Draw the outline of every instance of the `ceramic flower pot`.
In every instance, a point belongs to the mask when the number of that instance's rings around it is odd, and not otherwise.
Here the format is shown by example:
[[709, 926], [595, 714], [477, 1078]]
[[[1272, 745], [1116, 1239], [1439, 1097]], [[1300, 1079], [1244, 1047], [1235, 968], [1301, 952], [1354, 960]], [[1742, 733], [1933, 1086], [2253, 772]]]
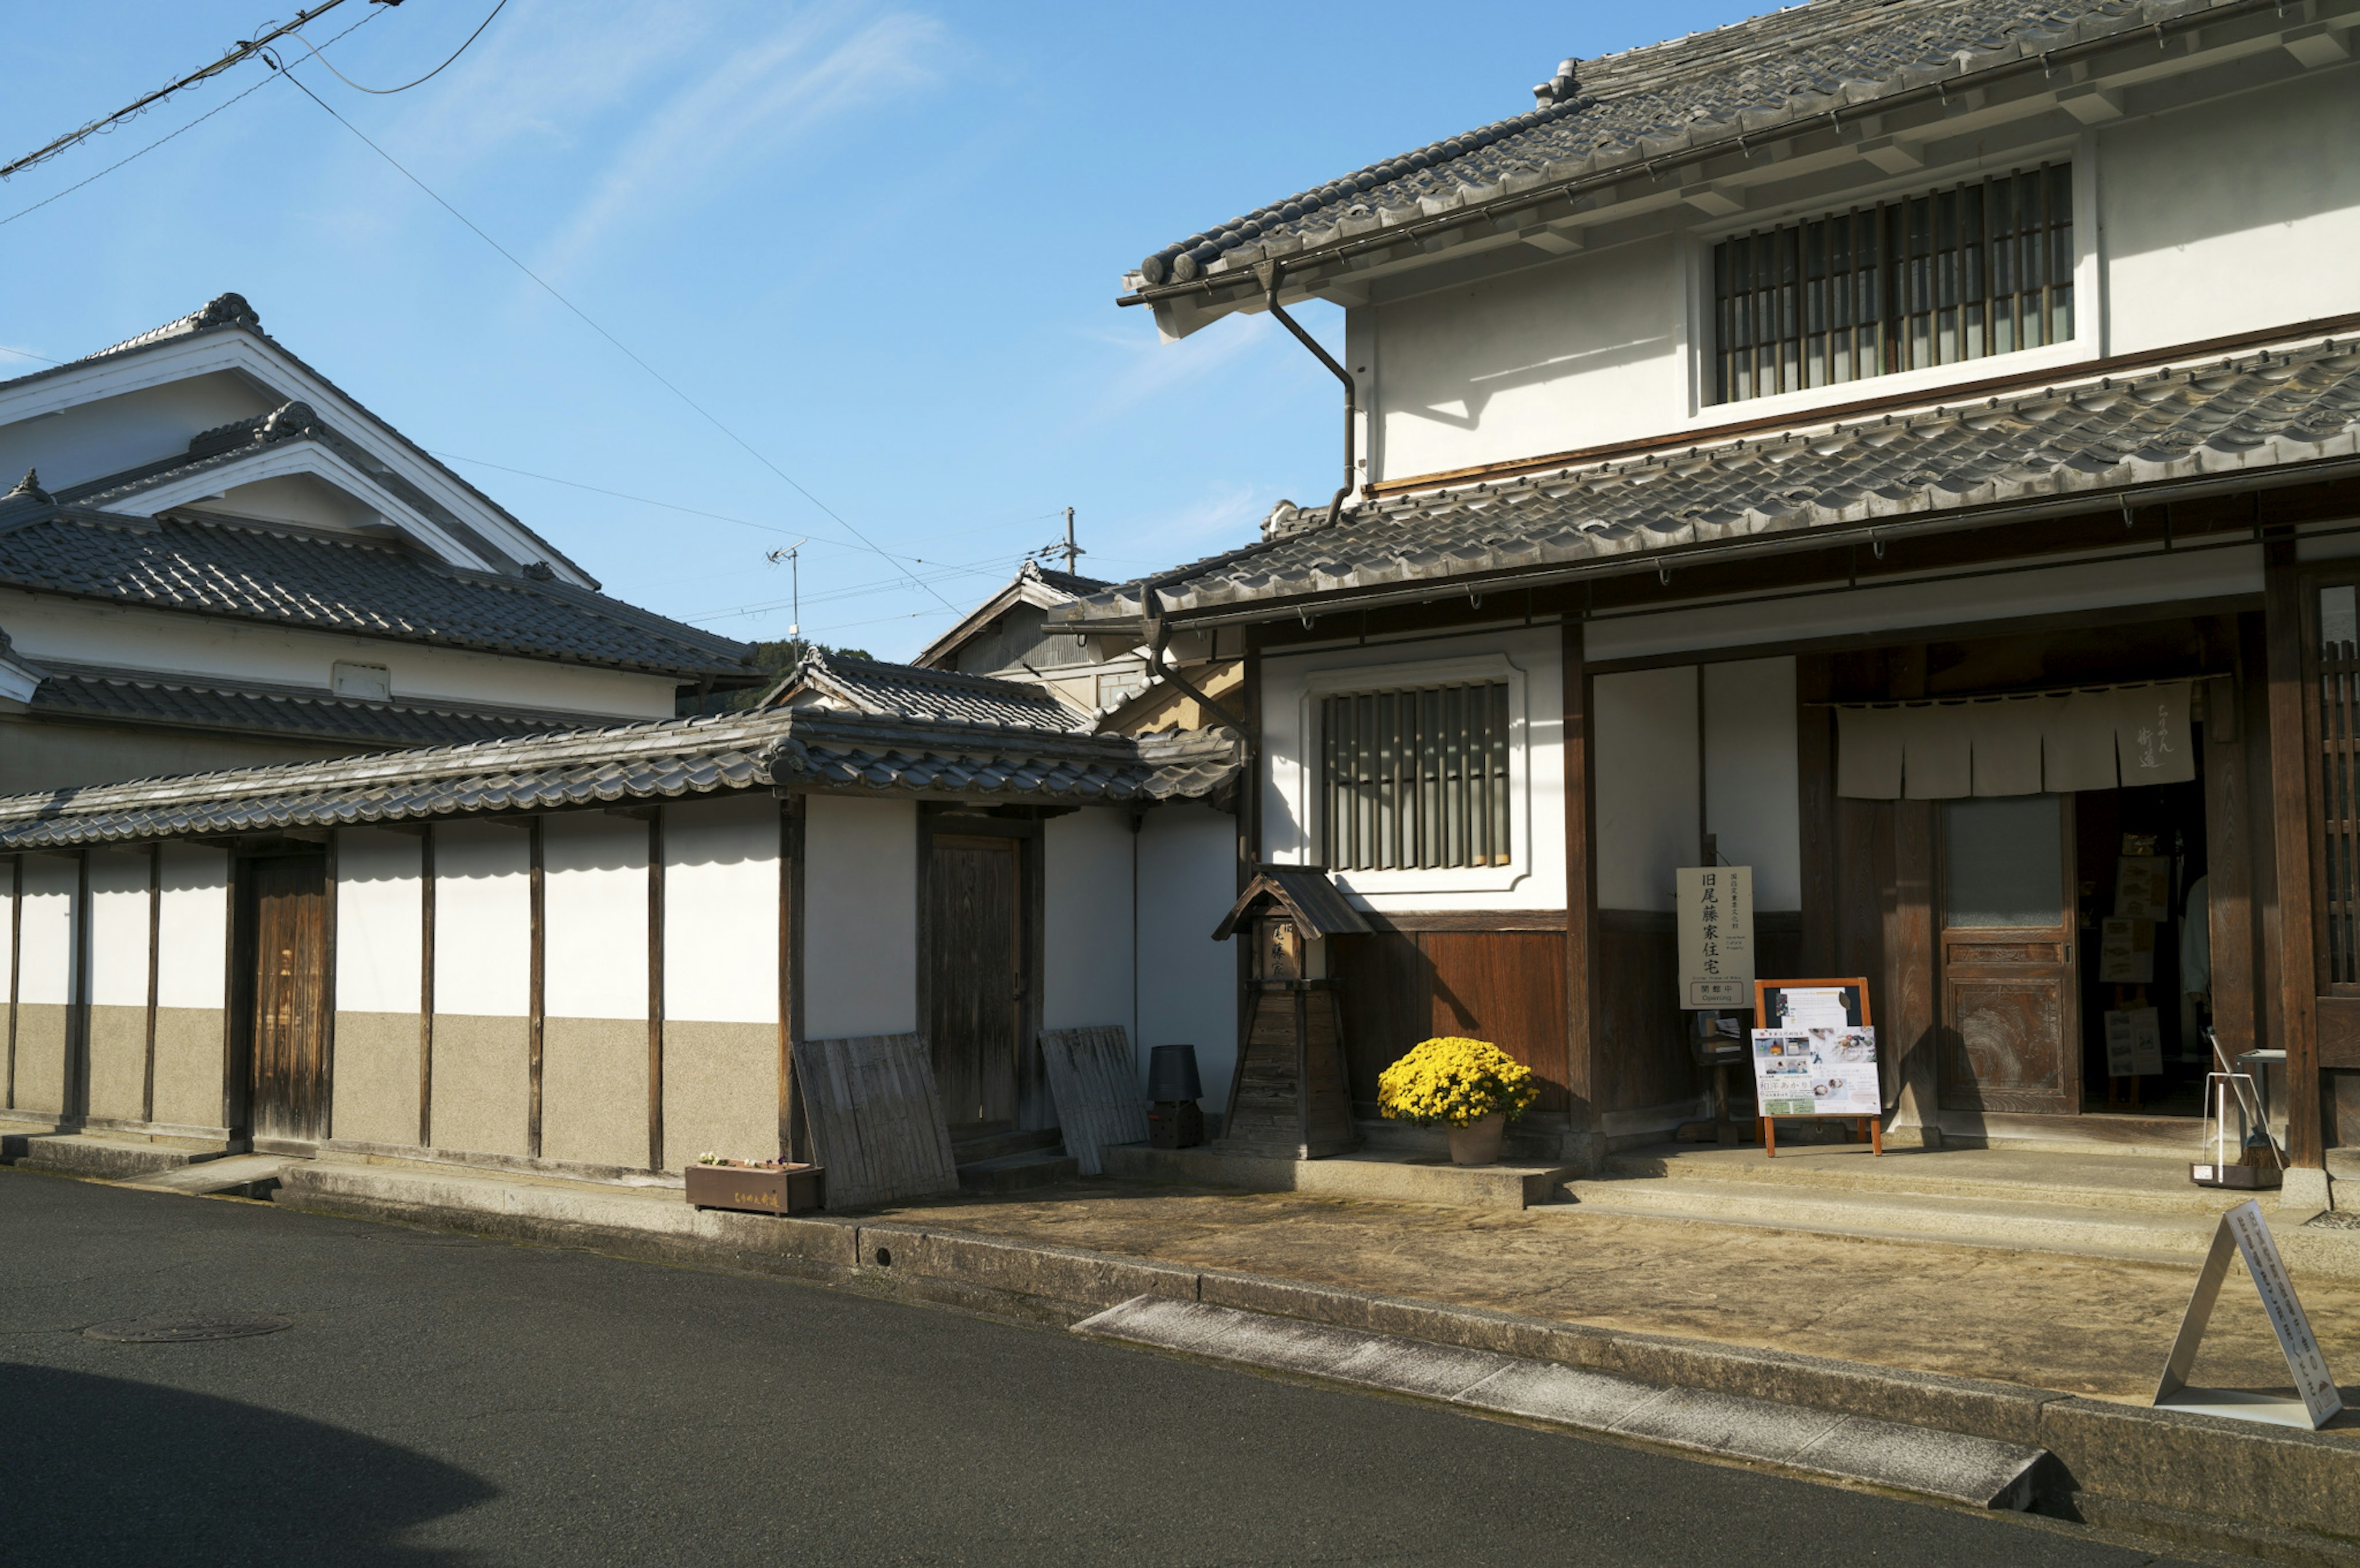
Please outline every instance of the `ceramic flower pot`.
[[1482, 1166], [1496, 1162], [1501, 1152], [1506, 1119], [1505, 1113], [1496, 1111], [1466, 1127], [1448, 1127], [1449, 1152], [1453, 1163], [1461, 1166]]

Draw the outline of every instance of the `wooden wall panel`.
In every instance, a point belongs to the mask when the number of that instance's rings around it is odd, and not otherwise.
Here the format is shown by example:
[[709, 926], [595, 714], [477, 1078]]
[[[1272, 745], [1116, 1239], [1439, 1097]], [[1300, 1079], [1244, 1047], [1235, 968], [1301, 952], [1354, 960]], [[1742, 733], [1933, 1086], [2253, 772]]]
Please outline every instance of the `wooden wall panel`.
[[1600, 911], [1601, 1024], [1594, 1069], [1599, 1078], [1596, 1105], [1602, 1111], [1634, 1110], [1692, 1098], [1701, 1092], [1701, 1077], [1688, 1042], [1688, 1017], [1678, 1007], [1678, 961], [1676, 917], [1668, 912], [1605, 910]]
[[1530, 1068], [1542, 1079], [1542, 1091], [1534, 1109], [1558, 1113], [1567, 1109], [1564, 936], [1557, 931], [1430, 932], [1422, 935], [1431, 993], [1430, 1028], [1434, 1034], [1467, 1035], [1489, 1040]]
[[1341, 1006], [1349, 1088], [1357, 1116], [1376, 1116], [1378, 1074], [1426, 1035], [1427, 991], [1417, 932], [1379, 931], [1371, 934], [1334, 938], [1329, 941], [1328, 960]]

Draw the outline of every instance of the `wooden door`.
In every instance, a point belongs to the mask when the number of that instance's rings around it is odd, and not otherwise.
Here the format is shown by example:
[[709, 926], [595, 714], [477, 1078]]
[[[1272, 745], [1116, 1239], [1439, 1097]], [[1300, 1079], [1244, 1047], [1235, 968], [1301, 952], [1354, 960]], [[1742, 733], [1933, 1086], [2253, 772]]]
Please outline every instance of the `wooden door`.
[[2043, 795], [1954, 800], [1944, 803], [1939, 838], [1938, 912], [1941, 1009], [1940, 1104], [1944, 1108], [1986, 1112], [2072, 1114], [2081, 1108], [2081, 1060], [2072, 926], [2070, 813], [2067, 796]]
[[326, 860], [322, 854], [257, 859], [246, 869], [252, 953], [252, 990], [249, 1100], [255, 1137], [312, 1140], [324, 1131], [329, 1090], [325, 1053], [327, 1031]]
[[929, 1040], [945, 1117], [953, 1125], [1017, 1121], [1020, 1110], [1019, 1063], [1025, 1004], [1021, 924], [1021, 841], [1006, 837], [939, 834], [933, 837], [928, 882]]

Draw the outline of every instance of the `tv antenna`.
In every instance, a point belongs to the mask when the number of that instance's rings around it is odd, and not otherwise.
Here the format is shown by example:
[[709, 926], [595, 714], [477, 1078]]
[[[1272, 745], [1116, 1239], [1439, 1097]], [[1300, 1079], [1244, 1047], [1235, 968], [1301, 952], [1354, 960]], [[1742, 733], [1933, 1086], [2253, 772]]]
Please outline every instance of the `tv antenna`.
[[809, 541], [806, 538], [796, 540], [794, 544], [768, 551], [765, 558], [770, 564], [788, 563], [791, 570], [791, 614], [790, 638], [800, 636], [799, 554], [802, 545]]

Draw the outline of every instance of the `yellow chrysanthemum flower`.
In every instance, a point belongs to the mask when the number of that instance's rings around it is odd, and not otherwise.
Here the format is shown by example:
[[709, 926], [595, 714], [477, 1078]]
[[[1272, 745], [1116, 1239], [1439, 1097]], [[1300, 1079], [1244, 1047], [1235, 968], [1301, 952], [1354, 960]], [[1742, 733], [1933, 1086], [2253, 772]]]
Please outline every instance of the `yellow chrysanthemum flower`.
[[1441, 1037], [1424, 1041], [1382, 1072], [1379, 1081], [1379, 1107], [1384, 1117], [1428, 1126], [1467, 1127], [1499, 1110], [1512, 1118], [1524, 1113], [1539, 1093], [1531, 1072], [1491, 1043], [1460, 1037]]

